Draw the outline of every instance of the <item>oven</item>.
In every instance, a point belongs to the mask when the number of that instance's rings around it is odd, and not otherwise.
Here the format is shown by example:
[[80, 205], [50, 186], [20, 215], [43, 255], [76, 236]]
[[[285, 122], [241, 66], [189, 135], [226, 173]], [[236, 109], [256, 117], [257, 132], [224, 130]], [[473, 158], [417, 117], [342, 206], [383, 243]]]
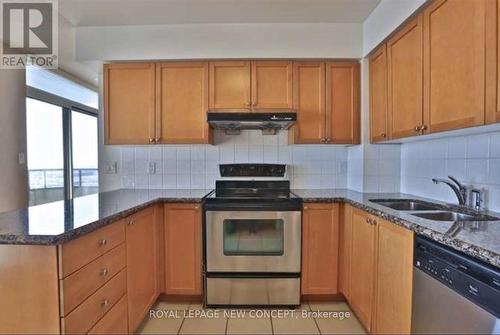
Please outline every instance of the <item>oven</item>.
[[206, 272], [213, 272], [296, 273], [300, 273], [301, 259], [301, 211], [206, 211], [205, 215], [206, 221]]

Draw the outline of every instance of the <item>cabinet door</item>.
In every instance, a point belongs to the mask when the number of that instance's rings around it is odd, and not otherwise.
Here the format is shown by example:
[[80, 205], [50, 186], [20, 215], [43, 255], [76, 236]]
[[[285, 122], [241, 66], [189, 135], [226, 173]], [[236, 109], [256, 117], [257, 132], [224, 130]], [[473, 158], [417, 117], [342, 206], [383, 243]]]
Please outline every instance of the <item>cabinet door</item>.
[[359, 62], [330, 62], [326, 64], [326, 131], [327, 143], [338, 144], [355, 144], [360, 142], [360, 120], [359, 97], [360, 83]]
[[321, 143], [326, 136], [325, 131], [325, 64], [321, 62], [295, 62], [293, 68], [294, 68], [293, 77], [293, 90], [294, 108], [297, 112], [297, 120], [290, 133], [293, 138], [294, 143], [298, 144], [303, 143]]
[[376, 240], [376, 226], [369, 223], [374, 217], [358, 209], [354, 209], [352, 219], [352, 246], [351, 253], [350, 294], [351, 298], [349, 302], [355, 313], [368, 331], [370, 331], [372, 319], [374, 290], [375, 270]]
[[302, 262], [302, 281], [301, 283], [303, 295], [332, 295], [338, 293], [338, 262], [339, 240], [339, 215], [338, 204], [314, 204], [310, 203], [304, 205], [303, 218]]
[[349, 205], [345, 204], [341, 212], [340, 235], [340, 243], [339, 282], [339, 287], [341, 292], [348, 301], [351, 299], [350, 278], [351, 258], [352, 248], [352, 215], [353, 207]]
[[157, 106], [156, 111], [156, 136], [161, 143], [209, 143], [209, 128], [206, 119], [206, 115], [208, 108], [208, 62], [171, 62], [169, 63], [161, 63], [156, 65], [156, 89], [157, 97], [156, 102]]
[[399, 334], [410, 333], [411, 329], [412, 282], [413, 274], [413, 232], [381, 219], [377, 219], [377, 227], [378, 231], [377, 238], [377, 264], [375, 298], [375, 316], [373, 329], [375, 333], [384, 333]]
[[369, 57], [369, 78], [370, 112], [370, 132], [371, 142], [383, 141], [389, 139], [389, 134], [387, 128], [388, 119], [387, 110], [387, 58], [386, 45], [384, 44]]
[[165, 284], [166, 294], [177, 295], [201, 295], [201, 217], [200, 206], [197, 204], [166, 204], [164, 216], [165, 230]]
[[104, 64], [104, 90], [105, 130], [105, 140], [106, 144], [144, 144], [151, 143], [154, 137], [155, 84], [155, 75], [154, 64], [148, 63], [132, 63], [128, 64]]
[[293, 104], [292, 97], [292, 61], [253, 61], [251, 67], [252, 107], [259, 109], [291, 109]]
[[423, 71], [423, 39], [422, 16], [419, 16], [408, 23], [387, 42], [388, 66], [388, 99], [389, 131], [392, 139], [417, 135], [420, 135], [420, 128], [423, 123], [423, 114], [422, 103], [423, 95], [422, 91]]
[[490, 0], [459, 1], [455, 0], [437, 0], [424, 10], [424, 120], [430, 132], [436, 132], [485, 124], [486, 106], [491, 104], [486, 94], [486, 87], [490, 85], [486, 80], [486, 62], [486, 50], [490, 50], [489, 40], [486, 38], [488, 30], [495, 29], [494, 20], [486, 19], [491, 16], [488, 4]]
[[133, 215], [127, 222], [126, 235], [127, 263], [127, 286], [129, 329], [132, 333], [135, 331], [156, 299], [158, 294], [157, 289], [157, 267], [156, 238], [155, 209], [152, 207]]
[[[491, 83], [489, 76], [493, 71], [491, 71], [491, 59], [493, 59], [494, 65], [496, 68], [495, 74], [498, 81], [493, 83], [496, 84], [496, 108], [490, 109], [487, 105], [487, 123], [493, 123], [500, 122], [500, 57], [496, 57], [496, 55], [492, 55], [489, 51], [491, 47], [487, 51], [487, 67], [486, 71], [487, 79], [486, 77], [487, 83]], [[487, 41], [491, 41], [492, 37], [497, 44], [496, 52], [497, 50], [497, 55], [500, 55], [500, 1], [497, 0], [495, 5], [497, 6], [496, 11], [494, 11], [493, 18], [487, 17], [488, 22], [491, 20], [495, 20], [495, 13], [496, 17], [497, 32], [491, 30], [487, 30]], [[491, 88], [495, 89], [495, 85], [488, 84], [487, 89], [487, 103], [490, 99], [488, 93]], [[490, 5], [486, 13], [491, 15]]]
[[220, 62], [210, 62], [210, 83], [209, 87], [210, 109], [246, 109], [251, 107], [250, 82], [250, 61], [222, 61]]

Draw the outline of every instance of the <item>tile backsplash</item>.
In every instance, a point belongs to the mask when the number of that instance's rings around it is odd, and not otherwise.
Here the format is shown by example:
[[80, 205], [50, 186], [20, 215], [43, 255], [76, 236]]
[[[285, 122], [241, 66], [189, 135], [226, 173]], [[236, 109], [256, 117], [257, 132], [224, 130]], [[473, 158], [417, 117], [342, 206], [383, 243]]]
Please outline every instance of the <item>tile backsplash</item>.
[[484, 190], [486, 207], [495, 211], [500, 211], [500, 132], [494, 133], [447, 138], [403, 144], [401, 148], [401, 192], [427, 197], [450, 202], [456, 203], [456, 197], [448, 186], [441, 184], [436, 185], [430, 180], [435, 177], [445, 178], [449, 175], [453, 176], [468, 186]]
[[214, 188], [216, 178], [220, 179], [218, 165], [222, 163], [279, 163], [289, 165], [288, 176], [293, 188], [347, 188], [347, 148], [343, 146], [321, 145], [288, 145], [288, 131], [282, 131], [277, 135], [262, 135], [261, 131], [246, 130], [239, 135], [227, 135], [221, 131], [215, 131], [214, 136], [215, 145], [166, 145], [144, 146], [102, 146], [100, 158], [100, 177], [101, 191], [122, 188], [138, 188], [193, 189]]

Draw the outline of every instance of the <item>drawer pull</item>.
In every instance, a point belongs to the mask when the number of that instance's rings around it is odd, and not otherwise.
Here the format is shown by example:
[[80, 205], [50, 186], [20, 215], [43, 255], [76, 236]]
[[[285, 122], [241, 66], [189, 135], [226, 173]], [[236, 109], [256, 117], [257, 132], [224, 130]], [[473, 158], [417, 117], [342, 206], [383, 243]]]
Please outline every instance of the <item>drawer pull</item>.
[[100, 274], [102, 277], [106, 277], [109, 273], [108, 269], [107, 268], [103, 268], [102, 270], [101, 268]]
[[129, 226], [133, 225], [134, 223], [133, 219], [132, 221], [131, 219], [128, 223]]
[[101, 303], [101, 307], [104, 308], [108, 307], [110, 302], [109, 299], [104, 299]]
[[103, 239], [99, 240], [98, 244], [99, 246], [103, 246], [107, 245], [107, 241], [106, 239]]

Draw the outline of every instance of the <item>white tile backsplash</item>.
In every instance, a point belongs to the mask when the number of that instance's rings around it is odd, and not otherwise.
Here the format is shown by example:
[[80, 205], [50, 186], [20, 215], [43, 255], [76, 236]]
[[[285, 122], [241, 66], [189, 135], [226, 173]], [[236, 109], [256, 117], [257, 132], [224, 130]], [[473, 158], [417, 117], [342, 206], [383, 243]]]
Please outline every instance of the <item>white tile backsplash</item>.
[[[101, 170], [101, 191], [123, 187], [132, 188], [148, 188], [187, 189], [214, 188], [215, 180], [220, 179], [218, 167], [220, 163], [277, 163], [289, 165], [288, 176], [294, 188], [347, 188], [348, 158], [347, 147], [332, 145], [288, 145], [288, 131], [282, 131], [276, 135], [264, 135], [259, 131], [251, 131], [247, 130], [238, 135], [227, 135], [220, 131], [215, 131], [214, 138], [216, 145], [169, 145], [147, 146], [104, 146], [101, 162], [106, 162], [115, 159], [119, 161], [117, 174], [106, 174]], [[150, 168], [151, 163], [155, 167], [154, 174]]]
[[432, 198], [449, 202], [456, 203], [456, 198], [452, 191], [445, 185], [441, 184], [437, 185], [432, 183], [431, 179], [436, 177], [441, 178], [446, 178], [451, 175], [470, 187], [478, 188], [485, 191], [486, 207], [495, 211], [500, 211], [500, 162], [497, 158], [500, 154], [500, 132], [456, 137], [401, 144], [401, 192]]

